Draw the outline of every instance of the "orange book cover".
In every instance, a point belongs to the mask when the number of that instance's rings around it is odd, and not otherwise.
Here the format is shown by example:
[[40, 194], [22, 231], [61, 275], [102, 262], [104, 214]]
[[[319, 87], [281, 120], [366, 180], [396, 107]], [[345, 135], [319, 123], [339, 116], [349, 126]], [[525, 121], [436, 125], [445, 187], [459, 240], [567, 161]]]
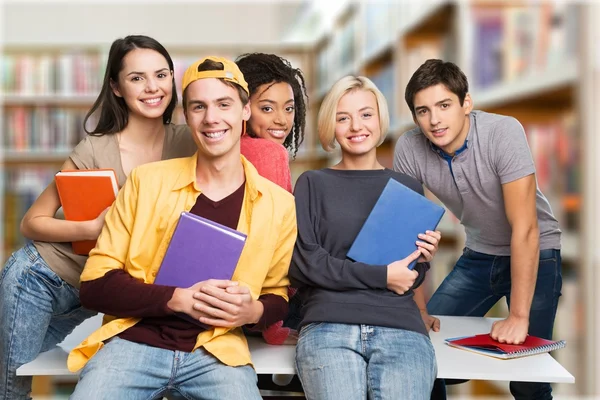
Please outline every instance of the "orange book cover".
[[[83, 221], [92, 220], [98, 217], [98, 215], [113, 203], [116, 198], [118, 187], [117, 179], [115, 171], [111, 169], [94, 169], [90, 170], [65, 170], [58, 172], [55, 176], [55, 180], [60, 200], [66, 220], [75, 221]], [[94, 240], [72, 242], [74, 254], [87, 255], [96, 244]]]

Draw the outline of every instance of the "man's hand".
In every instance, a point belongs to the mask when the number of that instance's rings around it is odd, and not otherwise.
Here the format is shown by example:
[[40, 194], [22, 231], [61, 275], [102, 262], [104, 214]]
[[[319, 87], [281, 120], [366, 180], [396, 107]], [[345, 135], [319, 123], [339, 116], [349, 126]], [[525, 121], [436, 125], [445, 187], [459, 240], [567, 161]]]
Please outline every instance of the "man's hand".
[[249, 324], [257, 323], [260, 319], [264, 311], [263, 304], [259, 301], [252, 298], [250, 291], [246, 286], [229, 286], [224, 290], [218, 287], [210, 286], [204, 286], [193, 296], [196, 301], [193, 308], [204, 315], [200, 318], [200, 322], [213, 326], [220, 327], [237, 327]]
[[397, 294], [402, 295], [412, 287], [418, 275], [417, 271], [408, 269], [408, 265], [413, 261], [420, 257], [422, 253], [422, 249], [418, 249], [407, 257], [401, 260], [395, 261], [387, 266], [387, 288]]
[[440, 328], [440, 320], [437, 318], [433, 316], [429, 315], [426, 309], [421, 309], [423, 310], [420, 310], [423, 321], [428, 332], [432, 330], [435, 332], [439, 332]]
[[419, 234], [418, 237], [421, 240], [416, 242], [416, 244], [421, 250], [422, 255], [417, 262], [431, 262], [437, 251], [439, 243], [441, 239], [441, 232], [437, 231], [431, 231], [427, 230], [425, 234]]
[[194, 305], [198, 302], [193, 296], [205, 287], [210, 287], [216, 290], [224, 291], [230, 287], [236, 287], [239, 283], [227, 280], [212, 280], [203, 281], [199, 282], [188, 288], [176, 288], [171, 298], [167, 304], [168, 307], [175, 312], [182, 312], [199, 321], [201, 317], [206, 317], [207, 315], [194, 309]]
[[528, 332], [529, 321], [528, 318], [510, 316], [506, 319], [494, 322], [490, 334], [493, 339], [501, 343], [514, 344], [520, 344], [524, 342], [527, 336]]

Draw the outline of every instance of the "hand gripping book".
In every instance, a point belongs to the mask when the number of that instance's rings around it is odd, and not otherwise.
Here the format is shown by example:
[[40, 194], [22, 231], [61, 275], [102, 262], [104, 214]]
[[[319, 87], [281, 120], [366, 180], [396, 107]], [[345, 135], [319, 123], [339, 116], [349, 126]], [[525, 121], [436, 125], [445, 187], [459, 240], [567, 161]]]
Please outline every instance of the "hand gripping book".
[[[445, 209], [422, 195], [405, 186], [394, 179], [390, 178], [348, 252], [347, 257], [355, 261], [378, 265], [386, 265], [406, 257], [417, 249], [415, 242], [419, 240], [418, 235], [428, 230], [434, 231], [439, 223], [444, 213]], [[407, 268], [413, 269], [417, 261], [415, 260]]]
[[[119, 190], [115, 171], [111, 169], [93, 169], [89, 170], [62, 170], [55, 175], [55, 182], [66, 221], [86, 221], [95, 219], [108, 207], [112, 205]], [[72, 242], [73, 251], [75, 254], [86, 255], [95, 247], [96, 241], [94, 240]]]
[[528, 335], [524, 343], [516, 345], [501, 343], [491, 338], [489, 333], [465, 337], [445, 339], [445, 342], [450, 346], [488, 356], [503, 359], [510, 359], [545, 353], [565, 347], [566, 343], [564, 340], [554, 341]]
[[239, 259], [246, 240], [246, 235], [233, 229], [188, 212], [182, 212], [162, 262], [154, 283], [182, 288], [187, 288], [201, 281], [212, 279], [231, 279]]

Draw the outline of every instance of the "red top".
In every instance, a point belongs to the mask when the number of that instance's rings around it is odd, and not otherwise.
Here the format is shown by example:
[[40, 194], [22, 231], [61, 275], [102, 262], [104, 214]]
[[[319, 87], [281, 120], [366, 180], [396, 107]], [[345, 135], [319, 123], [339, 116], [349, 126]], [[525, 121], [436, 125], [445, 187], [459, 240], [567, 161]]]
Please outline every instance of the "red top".
[[266, 139], [258, 138], [253, 138], [244, 134], [241, 139], [241, 152], [254, 166], [260, 175], [283, 188], [292, 193], [291, 175], [289, 167], [289, 157], [286, 149], [281, 145]]
[[[289, 157], [286, 149], [281, 145], [266, 139], [258, 138], [253, 138], [245, 134], [241, 139], [241, 152], [255, 167], [260, 175], [268, 179], [272, 182], [292, 193], [291, 175], [289, 167]], [[283, 321], [281, 320], [276, 323], [271, 325], [266, 329], [262, 333], [264, 339], [267, 343], [275, 345], [283, 344], [293, 330], [283, 327]], [[290, 287], [288, 293], [290, 299], [296, 292], [296, 290]]]

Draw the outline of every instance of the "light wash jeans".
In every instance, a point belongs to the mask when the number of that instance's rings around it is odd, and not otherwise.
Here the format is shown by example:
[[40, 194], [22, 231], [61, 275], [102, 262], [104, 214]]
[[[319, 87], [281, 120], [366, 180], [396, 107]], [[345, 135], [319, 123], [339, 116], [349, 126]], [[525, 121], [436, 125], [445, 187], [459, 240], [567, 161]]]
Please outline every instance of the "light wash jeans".
[[0, 274], [0, 400], [13, 400], [30, 399], [32, 377], [16, 377], [16, 371], [18, 367], [35, 359], [39, 353], [50, 349], [60, 342], [79, 324], [96, 313], [82, 308], [79, 299], [79, 291], [65, 282], [50, 269], [32, 244], [28, 244], [10, 256]]
[[[510, 308], [511, 281], [510, 256], [496, 256], [477, 252], [466, 247], [452, 270], [432, 296], [427, 305], [429, 314], [434, 315], [467, 316], [483, 316], [504, 296]], [[553, 327], [562, 286], [561, 261], [560, 250], [552, 249], [540, 250], [538, 273], [529, 319], [529, 334], [552, 340]], [[510, 382], [510, 390], [515, 399], [520, 400], [534, 399], [539, 400], [552, 399], [552, 390], [549, 383], [518, 382]], [[431, 398], [435, 400], [447, 399], [443, 380], [437, 380]], [[465, 381], [449, 381], [448, 383], [460, 383]]]
[[422, 334], [406, 330], [376, 326], [329, 323], [311, 323], [301, 328], [296, 353], [296, 365], [307, 399], [312, 400], [356, 400], [405, 399], [416, 400], [429, 399], [437, 371], [434, 348], [429, 338]]
[[82, 370], [78, 383], [70, 399], [75, 400], [142, 400], [159, 399], [170, 394], [187, 399], [204, 400], [240, 399], [257, 400], [261, 399], [257, 384], [257, 376], [250, 365], [235, 367], [227, 366], [201, 347], [191, 353], [168, 350], [137, 343], [114, 337], [90, 359]]

